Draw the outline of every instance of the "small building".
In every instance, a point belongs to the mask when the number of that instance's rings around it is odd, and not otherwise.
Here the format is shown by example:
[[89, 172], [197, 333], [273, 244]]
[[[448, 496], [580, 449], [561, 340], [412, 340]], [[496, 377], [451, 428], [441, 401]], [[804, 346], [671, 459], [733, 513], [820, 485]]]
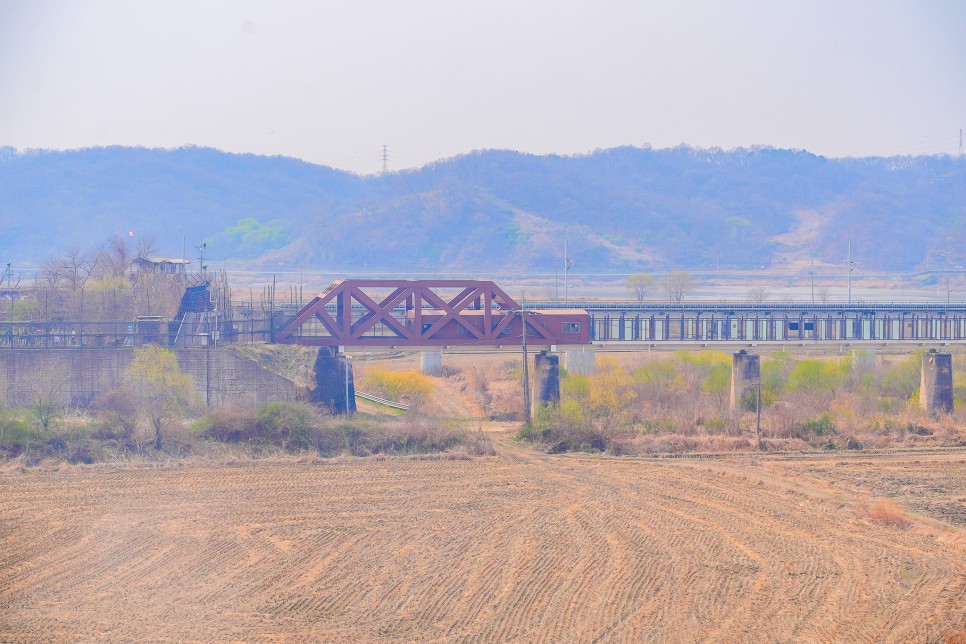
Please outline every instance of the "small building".
[[145, 257], [132, 260], [132, 265], [137, 272], [150, 273], [180, 275], [185, 275], [187, 271], [187, 267], [191, 262], [185, 259], [156, 257]]

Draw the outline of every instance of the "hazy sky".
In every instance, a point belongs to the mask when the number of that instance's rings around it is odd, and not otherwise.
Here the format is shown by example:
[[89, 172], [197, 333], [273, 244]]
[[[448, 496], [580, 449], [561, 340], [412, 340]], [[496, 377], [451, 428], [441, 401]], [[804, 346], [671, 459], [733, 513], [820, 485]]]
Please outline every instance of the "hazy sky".
[[173, 147], [190, 144], [240, 152], [287, 155], [362, 173], [379, 171], [381, 145], [388, 144], [391, 169], [410, 167], [475, 149], [508, 148], [537, 153], [577, 153], [621, 145], [732, 147], [759, 144], [808, 150], [828, 156], [957, 153], [960, 128], [966, 127], [966, 2], [850, 0], [668, 2], [555, 0], [272, 2], [213, 1], [0, 0], [0, 146], [59, 149], [113, 144]]

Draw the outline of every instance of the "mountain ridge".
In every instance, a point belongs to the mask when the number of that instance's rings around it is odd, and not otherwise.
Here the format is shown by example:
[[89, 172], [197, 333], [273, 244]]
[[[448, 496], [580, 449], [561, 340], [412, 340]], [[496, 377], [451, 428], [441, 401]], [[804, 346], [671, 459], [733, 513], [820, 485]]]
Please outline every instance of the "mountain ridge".
[[700, 268], [841, 263], [851, 240], [854, 256], [868, 270], [909, 270], [926, 266], [942, 253], [949, 265], [966, 263], [966, 160], [945, 156], [830, 159], [802, 151], [759, 148], [728, 150], [680, 147], [665, 149], [620, 147], [574, 156], [526, 154], [507, 150], [475, 151], [402, 172], [365, 177], [287, 157], [229, 153], [192, 146], [166, 150], [113, 146], [66, 151], [23, 151], [0, 147], [0, 260], [35, 264], [48, 257], [132, 231], [155, 239], [162, 254], [179, 254], [182, 245], [208, 241], [210, 261], [240, 261], [267, 266], [322, 265], [337, 270], [552, 270], [559, 265], [565, 238], [582, 270], [663, 270], [669, 267]]

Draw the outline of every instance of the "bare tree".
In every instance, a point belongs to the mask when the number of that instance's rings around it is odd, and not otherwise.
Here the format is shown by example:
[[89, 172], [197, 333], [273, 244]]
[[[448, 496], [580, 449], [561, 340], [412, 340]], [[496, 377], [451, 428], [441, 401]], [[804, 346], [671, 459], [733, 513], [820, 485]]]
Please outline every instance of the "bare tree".
[[123, 277], [129, 274], [133, 254], [126, 241], [123, 237], [115, 236], [108, 240], [105, 246], [98, 255], [99, 277], [104, 277], [108, 276], [117, 277]]
[[625, 280], [625, 286], [632, 292], [634, 296], [639, 302], [643, 303], [647, 297], [652, 293], [655, 287], [655, 282], [652, 276], [642, 273], [637, 273], [629, 276]]
[[480, 405], [482, 416], [485, 418], [492, 416], [492, 411], [494, 395], [490, 388], [495, 376], [491, 366], [485, 363], [472, 366], [468, 372], [470, 384], [476, 400]]
[[136, 240], [135, 245], [135, 258], [142, 259], [153, 256], [157, 254], [157, 246], [153, 238], [139, 235]]
[[669, 302], [674, 303], [681, 303], [685, 297], [693, 288], [693, 282], [691, 274], [685, 271], [680, 270], [676, 270], [670, 272], [663, 282], [663, 286]]
[[823, 304], [828, 304], [830, 300], [830, 290], [828, 286], [822, 286], [817, 289], [817, 294], [819, 301]]
[[749, 289], [746, 294], [749, 300], [756, 304], [761, 304], [767, 301], [771, 295], [769, 291], [764, 285], [757, 285], [750, 288]]
[[61, 368], [52, 362], [33, 370], [23, 378], [23, 390], [30, 402], [29, 406], [30, 412], [42, 433], [46, 434], [61, 411], [58, 403], [62, 393], [67, 386], [67, 377]]

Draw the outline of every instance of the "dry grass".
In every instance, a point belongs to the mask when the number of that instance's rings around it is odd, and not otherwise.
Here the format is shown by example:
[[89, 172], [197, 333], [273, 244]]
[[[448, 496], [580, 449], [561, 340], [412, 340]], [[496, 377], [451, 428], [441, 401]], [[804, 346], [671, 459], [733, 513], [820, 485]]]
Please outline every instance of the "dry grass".
[[866, 504], [862, 511], [862, 515], [869, 521], [875, 524], [890, 527], [902, 529], [907, 529], [912, 526], [913, 522], [896, 503], [888, 499], [878, 499], [873, 502]]

